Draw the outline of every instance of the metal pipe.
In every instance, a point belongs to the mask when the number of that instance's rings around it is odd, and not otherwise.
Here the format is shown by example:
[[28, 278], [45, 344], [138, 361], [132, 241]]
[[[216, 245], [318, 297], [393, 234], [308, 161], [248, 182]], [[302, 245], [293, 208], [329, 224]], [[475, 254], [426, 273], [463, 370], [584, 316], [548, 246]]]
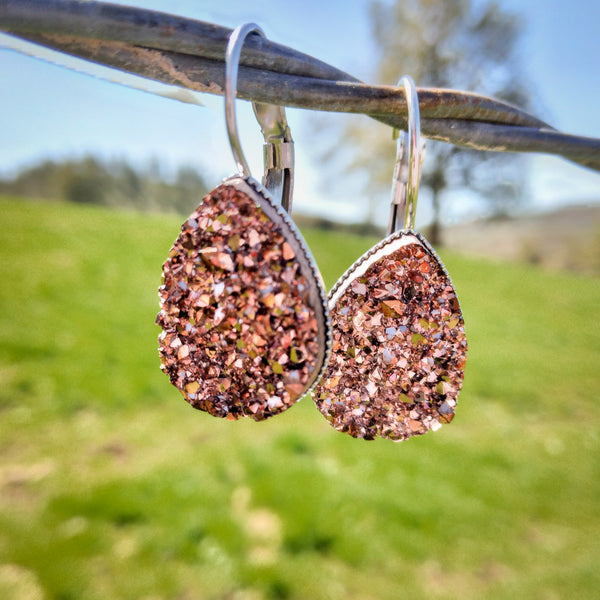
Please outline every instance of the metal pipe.
[[[0, 30], [30, 41], [88, 60], [196, 91], [222, 95], [224, 90], [225, 50], [231, 30], [220, 26], [149, 10], [106, 3], [70, 0], [0, 0]], [[323, 62], [285, 46], [254, 36], [244, 47], [240, 60], [237, 97], [271, 104], [335, 112], [363, 113], [395, 128], [406, 128], [407, 107], [403, 91], [395, 86], [369, 85]], [[530, 114], [507, 103], [473, 93], [433, 88], [418, 88], [423, 136], [479, 150], [553, 153], [600, 172], [600, 139], [564, 134]]]

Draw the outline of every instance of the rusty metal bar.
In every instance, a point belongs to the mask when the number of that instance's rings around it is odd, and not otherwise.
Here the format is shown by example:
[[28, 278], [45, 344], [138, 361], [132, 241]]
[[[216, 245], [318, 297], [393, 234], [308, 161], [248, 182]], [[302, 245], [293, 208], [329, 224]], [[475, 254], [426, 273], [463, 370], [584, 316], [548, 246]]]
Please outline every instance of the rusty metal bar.
[[[225, 48], [231, 30], [217, 25], [143, 9], [100, 2], [69, 0], [0, 0], [0, 30], [29, 41], [85, 59], [163, 82], [204, 93], [223, 94]], [[337, 112], [362, 113], [396, 128], [406, 128], [406, 104], [403, 91], [394, 86], [369, 85], [321, 61], [290, 48], [256, 36], [249, 38], [242, 54], [238, 83], [238, 96], [245, 99], [300, 108]], [[581, 165], [600, 171], [600, 139], [564, 134], [523, 110], [504, 102], [476, 94], [444, 89], [418, 88], [422, 132], [426, 137], [480, 150], [554, 153]]]

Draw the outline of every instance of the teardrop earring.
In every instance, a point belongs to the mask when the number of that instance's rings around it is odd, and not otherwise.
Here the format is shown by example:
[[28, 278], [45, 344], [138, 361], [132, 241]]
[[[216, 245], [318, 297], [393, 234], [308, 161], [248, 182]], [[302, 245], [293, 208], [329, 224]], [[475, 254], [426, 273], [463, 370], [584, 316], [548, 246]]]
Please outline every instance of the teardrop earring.
[[[192, 406], [216, 416], [234, 420], [245, 415], [259, 421], [284, 411], [310, 390], [321, 374], [328, 357], [330, 336], [328, 311], [324, 287], [316, 265], [300, 233], [286, 211], [290, 209], [293, 184], [293, 144], [283, 107], [254, 103], [254, 110], [265, 138], [265, 188], [252, 178], [239, 142], [235, 113], [237, 70], [243, 42], [250, 33], [265, 35], [257, 25], [246, 24], [233, 31], [227, 48], [226, 59], [225, 109], [228, 134], [238, 172], [225, 180], [204, 198], [199, 206], [184, 223], [163, 267], [163, 284], [158, 288], [161, 308], [156, 321], [163, 328], [159, 338], [161, 368]], [[276, 203], [272, 194], [281, 200], [281, 206]]]
[[[354, 437], [368, 439], [381, 437], [399, 441], [434, 430], [453, 419], [458, 394], [463, 382], [467, 346], [462, 315], [456, 293], [441, 260], [423, 236], [413, 230], [421, 165], [420, 124], [418, 98], [412, 78], [404, 77], [399, 82], [405, 89], [409, 114], [408, 131], [400, 134], [394, 180], [391, 218], [387, 237], [355, 262], [339, 280], [328, 295], [332, 324], [332, 354], [325, 374], [315, 389], [313, 396], [317, 407], [335, 428]], [[404, 228], [396, 232], [398, 218], [404, 212]]]

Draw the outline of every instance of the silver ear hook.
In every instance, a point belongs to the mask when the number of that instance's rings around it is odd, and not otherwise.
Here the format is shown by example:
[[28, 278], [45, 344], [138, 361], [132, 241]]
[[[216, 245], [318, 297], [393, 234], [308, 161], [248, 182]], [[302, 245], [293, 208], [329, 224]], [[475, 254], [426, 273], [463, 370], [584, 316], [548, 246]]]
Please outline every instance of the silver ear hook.
[[405, 91], [408, 114], [408, 131], [394, 132], [398, 134], [397, 155], [393, 179], [392, 202], [388, 234], [394, 233], [398, 228], [399, 216], [404, 213], [403, 229], [412, 230], [414, 226], [421, 169], [424, 156], [424, 143], [421, 145], [420, 132], [420, 115], [417, 90], [413, 80], [408, 76], [404, 76], [398, 81], [398, 86], [403, 85]]
[[[264, 169], [263, 184], [269, 191], [276, 202], [281, 204], [286, 211], [290, 213], [293, 190], [294, 147], [284, 108], [280, 106], [257, 102], [253, 102], [253, 108], [265, 140], [264, 151]], [[237, 126], [235, 104], [239, 61], [243, 44], [249, 33], [256, 33], [265, 38], [265, 34], [259, 26], [253, 23], [247, 23], [236, 28], [230, 36], [226, 52], [225, 103], [226, 124], [231, 148], [240, 176], [251, 177], [250, 169], [241, 148]]]

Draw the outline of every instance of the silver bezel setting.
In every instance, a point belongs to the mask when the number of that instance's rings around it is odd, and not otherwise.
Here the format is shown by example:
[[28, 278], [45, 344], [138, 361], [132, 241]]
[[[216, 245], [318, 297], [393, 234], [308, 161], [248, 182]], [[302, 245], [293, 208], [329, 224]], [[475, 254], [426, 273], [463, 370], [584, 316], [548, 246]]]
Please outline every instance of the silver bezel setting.
[[451, 278], [443, 262], [439, 256], [423, 235], [411, 229], [402, 229], [388, 236], [371, 248], [353, 263], [338, 280], [329, 293], [328, 297], [329, 301], [329, 311], [333, 310], [338, 300], [352, 282], [363, 274], [375, 263], [381, 258], [391, 253], [404, 246], [415, 242], [421, 245], [434, 259], [439, 265], [446, 276], [453, 285]]

